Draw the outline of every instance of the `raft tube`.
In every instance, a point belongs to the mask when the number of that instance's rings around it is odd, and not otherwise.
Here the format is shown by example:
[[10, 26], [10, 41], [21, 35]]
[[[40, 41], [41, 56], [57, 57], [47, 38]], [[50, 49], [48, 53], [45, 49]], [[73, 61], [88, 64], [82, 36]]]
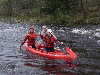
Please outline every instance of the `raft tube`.
[[48, 52], [44, 51], [44, 47], [43, 49], [44, 46], [40, 46], [42, 47], [38, 49], [33, 48], [27, 45], [29, 44], [25, 43], [24, 42], [24, 46], [26, 50], [34, 54], [47, 58], [55, 60], [56, 59], [62, 59], [69, 62], [72, 62], [72, 57], [69, 55], [64, 53], [59, 50], [55, 49], [55, 52]]

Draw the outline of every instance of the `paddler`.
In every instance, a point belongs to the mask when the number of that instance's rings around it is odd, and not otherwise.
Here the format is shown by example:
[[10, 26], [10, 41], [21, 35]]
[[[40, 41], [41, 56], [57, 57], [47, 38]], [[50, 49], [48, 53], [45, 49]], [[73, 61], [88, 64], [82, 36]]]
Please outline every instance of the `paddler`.
[[59, 46], [64, 43], [62, 41], [61, 44], [53, 34], [51, 29], [47, 29], [47, 33], [48, 34], [44, 35], [44, 32], [46, 28], [46, 26], [44, 26], [42, 31], [40, 35], [41, 38], [44, 39], [45, 43], [44, 47], [44, 51], [49, 52], [55, 52], [54, 47], [54, 42]]
[[32, 27], [30, 27], [30, 32], [25, 36], [24, 40], [23, 40], [21, 45], [23, 45], [26, 41], [28, 38], [28, 46], [32, 46], [30, 47], [38, 49], [41, 44], [41, 42], [39, 42], [35, 43], [35, 40], [37, 36], [38, 35], [34, 33], [34, 28]]

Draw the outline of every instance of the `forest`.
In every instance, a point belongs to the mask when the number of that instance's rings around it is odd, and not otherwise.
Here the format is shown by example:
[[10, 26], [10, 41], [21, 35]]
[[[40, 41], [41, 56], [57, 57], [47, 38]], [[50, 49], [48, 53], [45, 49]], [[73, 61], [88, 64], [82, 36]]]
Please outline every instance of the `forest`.
[[66, 26], [71, 25], [79, 25], [83, 24], [85, 25], [89, 24], [96, 25], [100, 24], [100, 0], [0, 0], [0, 19], [8, 19], [13, 22], [15, 22], [15, 19], [19, 20], [19, 19], [21, 20], [17, 22], [23, 21], [27, 21], [32, 23], [41, 24], [45, 24], [49, 25], [53, 24], [58, 25], [62, 25]]

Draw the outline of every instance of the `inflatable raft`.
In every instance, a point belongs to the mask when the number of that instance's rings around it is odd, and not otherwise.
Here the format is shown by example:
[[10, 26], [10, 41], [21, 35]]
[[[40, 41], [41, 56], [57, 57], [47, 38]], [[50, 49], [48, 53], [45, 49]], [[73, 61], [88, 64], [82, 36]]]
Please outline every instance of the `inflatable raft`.
[[24, 46], [26, 50], [34, 54], [47, 58], [55, 60], [56, 59], [62, 59], [69, 62], [72, 62], [72, 57], [68, 54], [66, 54], [62, 52], [59, 50], [55, 49], [55, 52], [48, 52], [44, 51], [44, 47], [43, 49], [44, 46], [41, 46], [41, 48], [37, 49], [31, 47], [26, 44], [28, 43], [24, 43]]

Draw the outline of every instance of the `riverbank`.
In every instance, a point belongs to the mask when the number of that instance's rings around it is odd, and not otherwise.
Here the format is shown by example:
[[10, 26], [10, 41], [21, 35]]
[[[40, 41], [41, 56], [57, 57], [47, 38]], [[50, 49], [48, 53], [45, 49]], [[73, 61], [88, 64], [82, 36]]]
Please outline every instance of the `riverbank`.
[[76, 18], [75, 20], [75, 18], [71, 19], [69, 19], [66, 23], [62, 24], [61, 25], [58, 21], [58, 23], [52, 20], [53, 21], [48, 20], [47, 17], [43, 18], [38, 18], [40, 17], [34, 18], [26, 18], [22, 19], [24, 18], [12, 17], [8, 17], [4, 18], [0, 17], [0, 21], [7, 23], [20, 23], [20, 24], [24, 23], [28, 23], [36, 25], [40, 25], [38, 24], [43, 25], [52, 25], [50, 24], [55, 25], [60, 26], [58, 25], [63, 26], [68, 26], [72, 25], [70, 26], [77, 25], [91, 25], [89, 24], [95, 25], [99, 25], [100, 23], [100, 17], [91, 18], [83, 19]]

